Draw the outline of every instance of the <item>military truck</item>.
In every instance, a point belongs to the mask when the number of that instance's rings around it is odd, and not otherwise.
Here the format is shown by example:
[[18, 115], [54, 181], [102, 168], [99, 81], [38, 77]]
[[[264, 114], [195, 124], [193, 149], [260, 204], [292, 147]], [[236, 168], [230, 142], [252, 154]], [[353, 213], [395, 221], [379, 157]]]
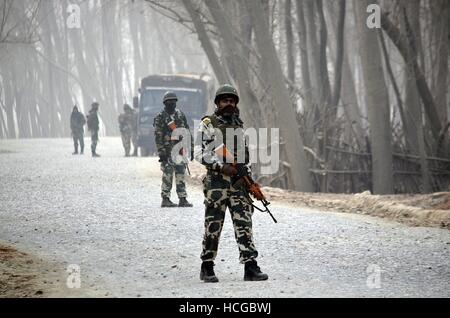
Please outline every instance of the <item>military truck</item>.
[[176, 93], [178, 99], [177, 106], [186, 116], [192, 132], [194, 128], [194, 120], [200, 120], [205, 114], [214, 94], [214, 82], [212, 76], [205, 74], [200, 75], [194, 74], [180, 74], [172, 75], [151, 75], [146, 77], [141, 80], [141, 84], [138, 90], [139, 94], [133, 98], [133, 105], [139, 109], [138, 122], [138, 145], [140, 149], [141, 156], [147, 156], [156, 154], [157, 150], [155, 144], [153, 123], [156, 115], [162, 110], [164, 106], [162, 102], [164, 93], [170, 90]]

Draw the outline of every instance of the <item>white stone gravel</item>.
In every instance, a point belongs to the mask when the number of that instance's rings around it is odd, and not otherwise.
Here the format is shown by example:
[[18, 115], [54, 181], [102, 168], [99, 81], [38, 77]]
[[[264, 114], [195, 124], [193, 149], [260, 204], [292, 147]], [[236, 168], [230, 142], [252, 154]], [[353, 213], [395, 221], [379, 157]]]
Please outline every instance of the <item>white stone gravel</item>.
[[[105, 291], [105, 296], [130, 297], [450, 297], [450, 231], [433, 228], [415, 228], [366, 216], [316, 211], [284, 205], [276, 201], [270, 206], [279, 223], [275, 225], [268, 215], [257, 212], [254, 218], [255, 243], [260, 254], [259, 265], [270, 276], [267, 282], [243, 282], [243, 265], [238, 263], [238, 252], [229, 215], [225, 223], [215, 269], [220, 280], [219, 284], [206, 284], [198, 280], [203, 228], [203, 197], [200, 188], [188, 185], [189, 198], [194, 204], [193, 208], [160, 209], [160, 169], [156, 158], [124, 158], [119, 138], [101, 138], [98, 148], [101, 158], [91, 159], [89, 151], [90, 140], [86, 138], [86, 155], [73, 157], [71, 139], [0, 140], [0, 240], [59, 264], [63, 272], [70, 263], [81, 267], [82, 288]], [[379, 285], [369, 284], [376, 273], [367, 273], [368, 267], [380, 271]], [[177, 201], [175, 191], [172, 197]]]

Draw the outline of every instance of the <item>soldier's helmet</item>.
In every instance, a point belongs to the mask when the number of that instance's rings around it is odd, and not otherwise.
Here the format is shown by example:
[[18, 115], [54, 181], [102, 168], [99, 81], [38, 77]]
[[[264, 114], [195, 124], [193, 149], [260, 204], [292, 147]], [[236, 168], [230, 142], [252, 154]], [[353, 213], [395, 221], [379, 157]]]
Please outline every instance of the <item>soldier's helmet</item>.
[[93, 102], [91, 105], [92, 109], [98, 109], [99, 107], [99, 103], [97, 102]]
[[230, 95], [236, 98], [236, 106], [239, 102], [239, 96], [236, 89], [231, 85], [229, 84], [224, 84], [217, 89], [215, 96], [214, 103], [217, 104], [220, 99], [226, 95]]
[[126, 104], [125, 103], [123, 107], [124, 111], [132, 111], [132, 107], [131, 109], [130, 105]]
[[163, 103], [164, 103], [169, 100], [173, 100], [177, 101], [178, 99], [176, 94], [172, 91], [168, 91], [164, 94], [163, 99]]

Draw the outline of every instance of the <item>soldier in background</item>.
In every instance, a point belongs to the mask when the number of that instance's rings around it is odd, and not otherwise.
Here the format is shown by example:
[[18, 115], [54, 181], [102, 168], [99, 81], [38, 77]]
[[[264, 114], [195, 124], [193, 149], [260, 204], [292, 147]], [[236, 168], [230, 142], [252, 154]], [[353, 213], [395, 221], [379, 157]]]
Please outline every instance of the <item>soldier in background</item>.
[[119, 126], [120, 131], [123, 145], [125, 152], [125, 157], [129, 157], [130, 155], [131, 143], [133, 128], [133, 121], [134, 119], [133, 110], [128, 104], [124, 104], [123, 108], [124, 112], [124, 113], [120, 114], [118, 118]]
[[84, 125], [86, 124], [86, 120], [84, 115], [80, 112], [79, 111], [76, 105], [75, 105], [71, 114], [70, 121], [70, 125], [73, 139], [74, 143], [74, 150], [73, 155], [78, 154], [78, 143], [80, 146], [80, 154], [84, 154]]
[[98, 113], [99, 103], [97, 102], [93, 102], [91, 106], [91, 109], [87, 117], [87, 123], [88, 129], [91, 133], [91, 149], [92, 157], [100, 157], [100, 155], [96, 153], [96, 149], [99, 138], [98, 136], [99, 128], [99, 121], [97, 111]]
[[139, 111], [135, 104], [133, 111], [132, 109], [132, 117], [133, 115], [132, 124], [132, 134], [131, 139], [133, 146], [134, 150], [132, 155], [136, 157], [138, 156], [138, 113]]
[[[172, 187], [173, 176], [175, 173], [176, 187], [176, 191], [179, 198], [179, 207], [192, 207], [192, 204], [187, 201], [187, 196], [185, 184], [185, 179], [186, 167], [184, 163], [178, 164], [174, 163], [171, 157], [172, 148], [180, 141], [172, 138], [172, 127], [189, 129], [186, 117], [180, 110], [176, 109], [177, 96], [174, 92], [168, 91], [163, 98], [164, 110], [157, 115], [154, 120], [155, 136], [155, 143], [157, 148], [163, 174], [162, 179], [162, 186], [161, 190], [162, 202], [161, 207], [173, 207], [178, 206], [170, 200], [170, 195]], [[191, 142], [191, 148], [189, 153], [191, 161], [193, 158], [193, 146]]]
[[[203, 183], [203, 190], [205, 198], [205, 213], [203, 245], [201, 256], [202, 263], [200, 274], [200, 279], [206, 282], [218, 282], [213, 267], [217, 253], [220, 236], [224, 222], [226, 208], [230, 211], [239, 252], [239, 261], [244, 264], [244, 280], [249, 281], [268, 280], [268, 275], [261, 272], [256, 260], [258, 254], [253, 241], [252, 221], [253, 207], [246, 199], [242, 189], [236, 189], [233, 185], [233, 177], [238, 174], [237, 168], [246, 170], [251, 174], [249, 159], [249, 151], [243, 136], [233, 145], [226, 145], [227, 140], [226, 135], [243, 129], [243, 123], [239, 116], [237, 105], [239, 101], [239, 97], [235, 88], [225, 83], [217, 90], [214, 102], [216, 106], [214, 114], [204, 117], [200, 123], [196, 140], [195, 158], [206, 167], [207, 173]], [[220, 143], [231, 152], [237, 164], [225, 163], [224, 158], [219, 158], [211, 145], [218, 143], [217, 136], [223, 137]], [[245, 154], [244, 162], [239, 163], [237, 154], [243, 150]]]

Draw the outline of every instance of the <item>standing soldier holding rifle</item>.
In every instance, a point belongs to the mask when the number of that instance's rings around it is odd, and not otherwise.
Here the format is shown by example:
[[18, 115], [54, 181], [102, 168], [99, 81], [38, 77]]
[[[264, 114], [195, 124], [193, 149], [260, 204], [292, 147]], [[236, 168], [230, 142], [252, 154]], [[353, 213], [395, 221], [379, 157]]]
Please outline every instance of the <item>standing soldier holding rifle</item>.
[[[187, 164], [183, 163], [178, 164], [173, 161], [171, 157], [171, 153], [174, 146], [181, 141], [178, 136], [172, 136], [172, 131], [178, 128], [182, 128], [189, 129], [186, 117], [180, 110], [176, 109], [177, 95], [173, 92], [169, 91], [165, 93], [163, 98], [164, 110], [156, 116], [154, 120], [155, 136], [155, 143], [157, 148], [163, 174], [161, 191], [162, 201], [161, 207], [176, 207], [177, 205], [170, 200], [173, 178], [175, 173], [176, 191], [179, 198], [179, 207], [192, 207], [193, 205], [186, 200], [187, 196], [185, 182], [185, 174]], [[191, 160], [193, 159], [193, 145], [191, 144], [189, 155]]]
[[[261, 272], [256, 261], [258, 253], [253, 242], [252, 225], [253, 206], [247, 199], [248, 195], [243, 187], [234, 187], [234, 180], [241, 174], [251, 175], [248, 148], [245, 142], [243, 134], [238, 138], [235, 133], [243, 128], [243, 123], [239, 116], [237, 105], [239, 101], [239, 97], [235, 88], [227, 84], [222, 86], [217, 90], [214, 102], [216, 106], [214, 114], [204, 117], [200, 124], [196, 140], [195, 159], [207, 167], [207, 175], [203, 181], [205, 200], [205, 231], [203, 239], [203, 249], [201, 255], [202, 262], [200, 274], [200, 279], [206, 282], [218, 282], [213, 267], [217, 253], [220, 236], [224, 221], [226, 208], [230, 210], [240, 257], [240, 262], [245, 264], [244, 273], [244, 280], [249, 281], [268, 280], [268, 275]], [[234, 134], [234, 145], [226, 145], [227, 141], [226, 134]], [[222, 159], [220, 154], [227, 153], [232, 153], [231, 161]], [[222, 136], [220, 146], [217, 148], [217, 135]], [[239, 155], [244, 153], [244, 160], [240, 164]]]

